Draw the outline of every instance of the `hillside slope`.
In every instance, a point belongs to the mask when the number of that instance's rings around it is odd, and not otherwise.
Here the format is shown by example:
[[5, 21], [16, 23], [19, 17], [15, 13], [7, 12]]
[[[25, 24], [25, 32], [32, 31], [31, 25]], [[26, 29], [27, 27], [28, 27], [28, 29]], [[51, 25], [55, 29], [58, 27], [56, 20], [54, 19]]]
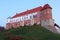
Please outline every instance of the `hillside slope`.
[[[59, 34], [55, 34], [44, 28], [39, 25], [34, 25], [32, 26], [27, 26], [21, 27], [14, 29], [13, 28], [9, 30], [5, 31], [2, 33], [0, 33], [0, 40], [5, 40], [6, 37], [10, 35], [12, 37], [11, 35], [18, 36], [24, 37], [23, 38], [23, 40], [60, 40], [60, 35]], [[6, 40], [11, 40], [9, 39], [8, 39]]]

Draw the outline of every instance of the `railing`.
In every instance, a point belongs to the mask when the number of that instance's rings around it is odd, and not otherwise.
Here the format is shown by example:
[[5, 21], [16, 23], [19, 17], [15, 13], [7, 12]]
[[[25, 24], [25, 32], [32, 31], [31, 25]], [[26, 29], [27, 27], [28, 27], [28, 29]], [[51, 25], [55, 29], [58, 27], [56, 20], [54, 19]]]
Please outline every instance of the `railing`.
[[60, 27], [59, 25], [55, 23], [54, 26], [57, 26], [59, 29]]

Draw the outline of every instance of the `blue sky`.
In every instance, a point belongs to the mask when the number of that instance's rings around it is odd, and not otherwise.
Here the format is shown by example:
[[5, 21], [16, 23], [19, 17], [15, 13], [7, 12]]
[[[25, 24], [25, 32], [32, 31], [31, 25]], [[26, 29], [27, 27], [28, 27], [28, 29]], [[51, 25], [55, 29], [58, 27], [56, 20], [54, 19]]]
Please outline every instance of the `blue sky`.
[[11, 16], [11, 17], [17, 13], [19, 13], [33, 8], [40, 6], [42, 6], [48, 3], [53, 9], [52, 10], [53, 19], [55, 20], [55, 24], [56, 22], [59, 26], [60, 24], [60, 16], [59, 18], [60, 14], [60, 3], [59, 5], [60, 1], [60, 0], [0, 0], [0, 24], [1, 26], [5, 26], [6, 28], [6, 22], [8, 17]]

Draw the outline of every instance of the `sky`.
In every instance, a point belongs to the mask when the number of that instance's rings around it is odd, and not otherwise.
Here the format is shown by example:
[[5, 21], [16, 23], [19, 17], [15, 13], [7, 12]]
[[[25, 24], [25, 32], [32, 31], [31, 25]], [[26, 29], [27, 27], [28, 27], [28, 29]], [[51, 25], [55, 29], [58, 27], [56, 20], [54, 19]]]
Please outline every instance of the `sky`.
[[49, 4], [52, 8], [52, 13], [55, 24], [56, 22], [59, 26], [60, 24], [60, 16], [59, 18], [60, 14], [60, 3], [59, 5], [60, 1], [60, 0], [0, 0], [0, 26], [2, 26], [6, 27], [7, 18], [10, 17], [11, 17], [17, 13], [20, 13], [25, 11], [28, 10], [35, 8], [39, 6], [44, 6], [45, 4]]

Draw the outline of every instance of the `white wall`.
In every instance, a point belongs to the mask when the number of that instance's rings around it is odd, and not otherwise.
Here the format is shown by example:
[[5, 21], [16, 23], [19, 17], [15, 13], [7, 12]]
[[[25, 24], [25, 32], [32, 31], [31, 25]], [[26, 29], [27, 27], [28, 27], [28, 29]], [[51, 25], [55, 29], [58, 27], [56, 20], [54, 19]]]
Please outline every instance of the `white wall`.
[[[33, 13], [22, 16], [10, 19], [7, 19], [7, 23], [11, 23], [21, 21], [28, 20], [29, 19], [30, 20], [34, 17], [32, 16], [37, 14], [37, 12], [36, 12], [34, 13]], [[31, 15], [31, 19], [30, 17]]]

